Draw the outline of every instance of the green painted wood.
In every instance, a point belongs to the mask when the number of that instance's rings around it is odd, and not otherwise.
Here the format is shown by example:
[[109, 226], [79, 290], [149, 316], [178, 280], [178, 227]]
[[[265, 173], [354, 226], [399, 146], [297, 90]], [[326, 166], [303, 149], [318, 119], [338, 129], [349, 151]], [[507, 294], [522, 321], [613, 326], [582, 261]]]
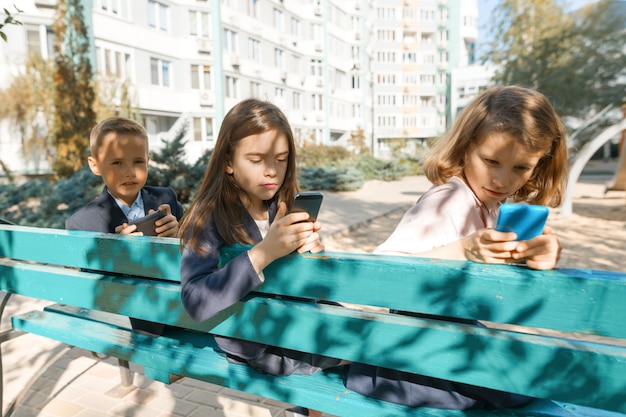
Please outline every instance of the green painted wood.
[[[293, 254], [272, 263], [264, 272], [266, 279], [259, 291], [389, 308], [457, 317], [621, 338], [626, 338], [626, 325], [617, 317], [626, 317], [626, 273], [577, 269], [559, 269], [548, 271], [538, 271], [511, 265], [490, 265], [478, 263], [417, 258], [337, 253], [323, 253], [314, 255]], [[224, 248], [222, 264], [247, 248], [241, 247]]]
[[567, 404], [561, 404], [548, 401], [538, 401], [522, 409], [512, 409], [495, 412], [482, 410], [462, 412], [424, 408], [410, 408], [377, 401], [346, 390], [344, 386], [341, 373], [329, 372], [312, 375], [295, 375], [287, 377], [275, 377], [257, 372], [246, 366], [228, 364], [223, 356], [215, 350], [215, 346], [200, 335], [185, 331], [172, 332], [160, 338], [150, 338], [113, 326], [64, 314], [37, 311], [13, 317], [14, 326], [24, 331], [48, 337], [89, 350], [122, 358], [158, 371], [161, 376], [168, 372], [182, 375], [262, 396], [321, 410], [339, 416], [422, 416], [426, 417], [455, 416], [479, 417], [494, 416], [525, 416], [532, 417], [547, 416], [594, 417], [625, 416], [620, 414]]
[[[626, 276], [623, 272], [559, 269], [552, 271], [532, 271], [527, 268], [413, 258], [335, 253], [292, 255], [275, 262], [265, 270], [266, 281], [259, 293], [204, 323], [193, 323], [181, 307], [178, 277], [180, 257], [175, 239], [142, 238], [0, 225], [0, 290], [72, 305], [236, 337], [495, 388], [626, 412], [625, 348], [596, 342], [484, 329], [445, 322], [354, 310], [299, 300], [271, 298], [273, 294], [377, 306], [536, 327], [626, 338], [626, 328], [619, 319], [626, 311]], [[237, 246], [223, 250], [223, 262], [247, 248]], [[151, 370], [156, 378], [163, 378], [168, 368], [158, 364]], [[568, 412], [570, 406], [556, 408]]]
[[0, 257], [28, 260], [45, 263], [143, 276], [176, 281], [180, 282], [180, 257], [179, 240], [170, 238], [128, 236], [84, 231], [72, 231], [18, 226], [0, 225]]

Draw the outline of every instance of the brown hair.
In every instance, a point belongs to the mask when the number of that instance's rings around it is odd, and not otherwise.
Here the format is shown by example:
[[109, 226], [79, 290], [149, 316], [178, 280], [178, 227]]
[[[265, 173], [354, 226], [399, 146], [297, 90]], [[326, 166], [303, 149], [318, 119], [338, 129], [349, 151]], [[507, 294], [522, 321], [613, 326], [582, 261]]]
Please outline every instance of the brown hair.
[[179, 229], [181, 240], [181, 246], [189, 245], [193, 250], [202, 251], [199, 240], [203, 225], [212, 218], [219, 234], [226, 244], [245, 243], [253, 243], [244, 229], [246, 212], [241, 203], [241, 197], [245, 198], [244, 192], [235, 181], [232, 175], [226, 174], [226, 166], [232, 160], [236, 146], [243, 138], [275, 129], [287, 137], [289, 151], [285, 179], [275, 198], [278, 202], [285, 201], [289, 209], [295, 193], [299, 190], [296, 169], [296, 149], [292, 130], [286, 117], [280, 109], [271, 103], [255, 99], [247, 99], [234, 106], [225, 116], [203, 180], [190, 207], [183, 216]]
[[566, 136], [566, 131], [556, 112], [545, 96], [536, 91], [518, 86], [499, 86], [488, 89], [477, 97], [461, 111], [450, 130], [435, 143], [431, 152], [424, 162], [424, 172], [428, 179], [436, 185], [443, 184], [452, 176], [462, 176], [465, 158], [471, 145], [492, 132], [506, 132], [518, 139], [521, 144], [532, 152], [544, 152], [529, 181], [512, 196], [514, 201], [555, 207], [559, 205], [566, 187], [568, 163]]
[[149, 142], [148, 134], [145, 128], [136, 121], [123, 117], [118, 116], [108, 118], [102, 121], [96, 126], [92, 130], [90, 134], [90, 152], [93, 157], [97, 157], [97, 153], [103, 139], [108, 133], [113, 132], [119, 134], [125, 134], [137, 136], [142, 139], [147, 143]]

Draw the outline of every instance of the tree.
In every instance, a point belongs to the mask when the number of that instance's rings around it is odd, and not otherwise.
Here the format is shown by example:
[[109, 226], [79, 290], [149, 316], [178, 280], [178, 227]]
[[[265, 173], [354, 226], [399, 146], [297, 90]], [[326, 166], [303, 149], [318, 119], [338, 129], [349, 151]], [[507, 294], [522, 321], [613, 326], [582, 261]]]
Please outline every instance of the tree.
[[[0, 23], [0, 37], [5, 41], [7, 41], [7, 37], [3, 30], [3, 26], [10, 24], [20, 25], [23, 24], [19, 21], [15, 19], [15, 15], [12, 15], [5, 7], [3, 10], [5, 15], [5, 19], [3, 23]], [[22, 13], [23, 11], [19, 9], [14, 5], [15, 10], [16, 8], [16, 14]]]
[[30, 159], [28, 155], [38, 156], [43, 155], [50, 167], [55, 159], [49, 142], [50, 128], [54, 111], [54, 84], [53, 80], [54, 68], [54, 62], [43, 60], [41, 56], [33, 54], [29, 56], [18, 75], [14, 77], [9, 88], [0, 91], [0, 118], [7, 118], [11, 120], [11, 124], [17, 136], [21, 138], [22, 152], [26, 161]]
[[494, 40], [487, 46], [488, 51], [482, 59], [500, 66], [494, 77], [496, 84], [516, 84], [531, 87], [540, 91], [550, 98], [560, 115], [586, 119], [610, 104], [619, 106], [625, 98], [626, 85], [624, 63], [626, 59], [626, 33], [623, 22], [624, 16], [615, 12], [616, 2], [604, 0], [589, 5], [575, 13], [566, 13], [556, 0], [504, 0], [495, 8], [491, 30]]
[[95, 94], [92, 79], [92, 69], [88, 55], [90, 46], [86, 26], [84, 22], [81, 0], [59, 0], [57, 7], [57, 14], [53, 27], [56, 36], [55, 51], [56, 72], [54, 76], [54, 81], [56, 88], [55, 101], [55, 117], [52, 129], [52, 142], [56, 154], [53, 169], [59, 177], [69, 177], [83, 166], [86, 160], [90, 131], [96, 123], [96, 116], [93, 109]]

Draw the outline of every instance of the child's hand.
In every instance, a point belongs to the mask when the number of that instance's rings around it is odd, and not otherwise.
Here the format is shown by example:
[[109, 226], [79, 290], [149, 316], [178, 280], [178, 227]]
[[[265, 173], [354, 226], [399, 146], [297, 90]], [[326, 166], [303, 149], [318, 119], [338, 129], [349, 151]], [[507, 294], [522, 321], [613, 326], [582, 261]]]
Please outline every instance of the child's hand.
[[501, 264], [518, 262], [518, 260], [514, 260], [512, 254], [519, 245], [520, 242], [514, 240], [517, 236], [512, 232], [501, 232], [494, 229], [481, 229], [461, 241], [462, 248], [466, 259], [476, 262]]
[[300, 248], [304, 251], [309, 250], [314, 250], [319, 251], [321, 246], [315, 227], [319, 230], [320, 226], [318, 222], [313, 223], [308, 221], [308, 214], [304, 212], [298, 212], [287, 214], [286, 203], [280, 203], [278, 209], [276, 216], [269, 229], [264, 239], [256, 245], [248, 252], [251, 261], [257, 273], [261, 272], [265, 267], [275, 260], [284, 256]]
[[[168, 214], [155, 222], [155, 230], [158, 237], [176, 237], [178, 232], [178, 222], [175, 216], [171, 214], [171, 207], [167, 204], [161, 204], [158, 208], [159, 211], [164, 211]], [[155, 211], [154, 210], [150, 210], [149, 214]]]
[[134, 224], [129, 225], [128, 223], [123, 223], [122, 225], [116, 226], [115, 231], [115, 233], [126, 235], [134, 235], [141, 236], [144, 234], [141, 232], [137, 232], [137, 226]]
[[521, 260], [525, 260], [527, 266], [533, 269], [543, 270], [548, 269], [553, 269], [560, 258], [560, 254], [562, 249], [558, 237], [552, 233], [553, 229], [547, 225], [544, 229], [543, 234], [529, 240], [519, 242], [512, 254], [512, 258], [517, 261]]
[[316, 221], [312, 222], [313, 226], [313, 232], [307, 239], [305, 243], [297, 249], [298, 253], [310, 252], [311, 253], [317, 253], [323, 251], [325, 248], [324, 244], [321, 241], [319, 234], [317, 233], [322, 227], [320, 222]]

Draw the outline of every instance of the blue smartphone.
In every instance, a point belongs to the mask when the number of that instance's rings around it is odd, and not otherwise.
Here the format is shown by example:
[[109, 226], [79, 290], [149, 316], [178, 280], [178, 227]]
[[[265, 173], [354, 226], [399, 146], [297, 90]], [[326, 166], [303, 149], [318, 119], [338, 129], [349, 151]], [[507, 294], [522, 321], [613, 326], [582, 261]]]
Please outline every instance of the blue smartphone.
[[544, 228], [547, 220], [549, 211], [547, 207], [539, 205], [513, 204], [501, 204], [499, 214], [495, 229], [499, 231], [508, 232], [515, 232], [519, 241], [524, 240], [528, 240], [543, 233]]

